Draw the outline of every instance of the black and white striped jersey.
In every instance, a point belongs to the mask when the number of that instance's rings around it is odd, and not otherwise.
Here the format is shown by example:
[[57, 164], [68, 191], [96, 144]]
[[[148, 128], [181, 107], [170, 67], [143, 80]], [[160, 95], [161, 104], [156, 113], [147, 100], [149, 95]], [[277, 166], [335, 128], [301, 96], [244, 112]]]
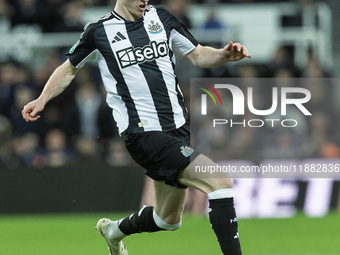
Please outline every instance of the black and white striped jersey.
[[185, 55], [192, 51], [198, 44], [194, 37], [190, 34], [184, 25], [168, 11], [163, 8], [156, 8], [150, 5], [141, 18], [136, 21], [130, 21], [126, 20], [113, 11], [97, 22], [86, 25], [80, 39], [71, 49], [69, 53], [69, 60], [75, 67], [80, 68], [88, 61], [97, 60], [104, 85], [107, 91], [107, 103], [113, 110], [113, 116], [118, 125], [119, 133], [126, 131], [132, 133], [139, 133], [149, 131], [169, 131], [181, 127], [187, 120], [188, 114], [183, 102], [183, 97], [175, 73], [175, 57], [173, 51], [176, 50]]

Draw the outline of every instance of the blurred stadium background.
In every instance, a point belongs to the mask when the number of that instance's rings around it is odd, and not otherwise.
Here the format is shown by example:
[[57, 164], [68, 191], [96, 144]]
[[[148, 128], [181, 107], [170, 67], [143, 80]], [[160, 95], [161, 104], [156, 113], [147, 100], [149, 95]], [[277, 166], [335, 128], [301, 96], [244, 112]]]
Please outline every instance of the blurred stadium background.
[[[143, 172], [131, 159], [117, 133], [110, 109], [105, 105], [105, 95], [96, 65], [87, 64], [63, 94], [49, 103], [38, 122], [26, 124], [21, 117], [21, 110], [26, 103], [38, 96], [49, 76], [66, 59], [65, 54], [78, 39], [84, 25], [99, 18], [112, 10], [115, 1], [103, 0], [0, 0], [0, 254], [106, 254], [104, 242], [90, 231], [99, 217], [118, 217], [135, 210], [143, 203], [153, 203], [148, 179], [144, 179]], [[214, 69], [197, 69], [181, 56], [177, 58], [177, 72], [189, 108], [190, 77], [222, 77], [245, 78], [259, 77], [282, 78], [338, 78], [340, 67], [340, 2], [335, 0], [314, 1], [246, 0], [150, 0], [150, 4], [165, 5], [182, 20], [201, 43], [221, 47], [229, 40], [238, 41], [247, 46], [253, 58]], [[277, 179], [241, 179], [235, 181], [236, 197], [245, 254], [286, 255], [340, 255], [340, 179], [333, 178], [315, 179]], [[236, 129], [223, 146], [226, 159], [245, 159], [257, 162], [264, 160], [323, 158], [340, 159], [340, 104], [340, 83], [326, 88], [316, 86], [312, 95], [318, 95], [314, 107], [316, 114], [299, 133], [277, 132], [258, 147], [259, 138], [247, 130]], [[220, 254], [205, 216], [206, 200], [200, 193], [190, 190], [186, 208], [186, 224], [179, 233], [161, 233], [159, 237], [148, 238], [144, 233], [140, 239], [133, 237], [129, 242], [131, 254], [168, 254], [167, 240], [181, 248], [177, 254]], [[160, 251], [153, 250], [152, 239], [166, 247]], [[215, 140], [205, 141], [204, 149], [222, 145], [214, 144]], [[189, 243], [183, 241], [191, 236]]]

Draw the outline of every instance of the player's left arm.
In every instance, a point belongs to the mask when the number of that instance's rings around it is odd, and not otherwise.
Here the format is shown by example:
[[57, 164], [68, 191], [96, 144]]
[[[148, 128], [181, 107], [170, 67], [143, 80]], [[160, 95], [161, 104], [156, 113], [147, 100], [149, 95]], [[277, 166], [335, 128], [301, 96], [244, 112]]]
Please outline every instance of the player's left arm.
[[190, 53], [186, 55], [195, 66], [202, 68], [212, 68], [220, 66], [230, 61], [236, 61], [240, 60], [244, 58], [251, 58], [251, 55], [249, 55], [247, 48], [239, 43], [234, 43], [231, 41], [222, 49], [216, 49], [212, 47], [207, 46], [203, 46], [199, 44]]

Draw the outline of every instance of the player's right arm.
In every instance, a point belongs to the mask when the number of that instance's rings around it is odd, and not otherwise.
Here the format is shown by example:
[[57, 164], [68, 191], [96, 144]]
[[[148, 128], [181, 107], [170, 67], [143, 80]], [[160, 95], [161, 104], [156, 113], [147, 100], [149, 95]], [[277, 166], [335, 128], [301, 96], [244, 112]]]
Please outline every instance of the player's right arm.
[[22, 113], [23, 118], [27, 121], [35, 121], [41, 117], [37, 114], [42, 111], [47, 103], [53, 98], [57, 96], [63, 92], [65, 88], [69, 85], [74, 78], [76, 74], [83, 66], [88, 61], [96, 59], [96, 46], [94, 42], [94, 32], [96, 27], [96, 23], [87, 23], [84, 28], [84, 32], [80, 35], [80, 39], [75, 43], [68, 53], [69, 59], [67, 60], [54, 71], [47, 82], [40, 96], [35, 100], [31, 102], [24, 106]]
[[27, 122], [31, 121], [35, 121], [40, 118], [39, 112], [43, 111], [46, 104], [53, 98], [57, 96], [63, 92], [65, 88], [69, 85], [74, 78], [79, 69], [74, 67], [69, 60], [67, 60], [56, 69], [50, 77], [45, 86], [41, 94], [37, 99], [32, 101], [25, 105], [22, 111], [22, 115], [24, 119]]

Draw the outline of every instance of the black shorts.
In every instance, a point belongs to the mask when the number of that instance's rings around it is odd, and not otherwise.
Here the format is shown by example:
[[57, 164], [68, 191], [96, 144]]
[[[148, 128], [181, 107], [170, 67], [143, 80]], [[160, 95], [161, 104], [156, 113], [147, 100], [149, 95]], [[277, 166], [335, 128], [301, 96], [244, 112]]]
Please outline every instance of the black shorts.
[[178, 129], [166, 132], [158, 131], [152, 131], [141, 133], [126, 133], [124, 134], [126, 146], [133, 159], [141, 166], [146, 169], [145, 174], [155, 180], [164, 180], [166, 184], [180, 188], [187, 188], [187, 187], [179, 183], [177, 179], [181, 171], [187, 167], [193, 159], [197, 157], [199, 154], [190, 147], [190, 134], [189, 125], [187, 123]]

